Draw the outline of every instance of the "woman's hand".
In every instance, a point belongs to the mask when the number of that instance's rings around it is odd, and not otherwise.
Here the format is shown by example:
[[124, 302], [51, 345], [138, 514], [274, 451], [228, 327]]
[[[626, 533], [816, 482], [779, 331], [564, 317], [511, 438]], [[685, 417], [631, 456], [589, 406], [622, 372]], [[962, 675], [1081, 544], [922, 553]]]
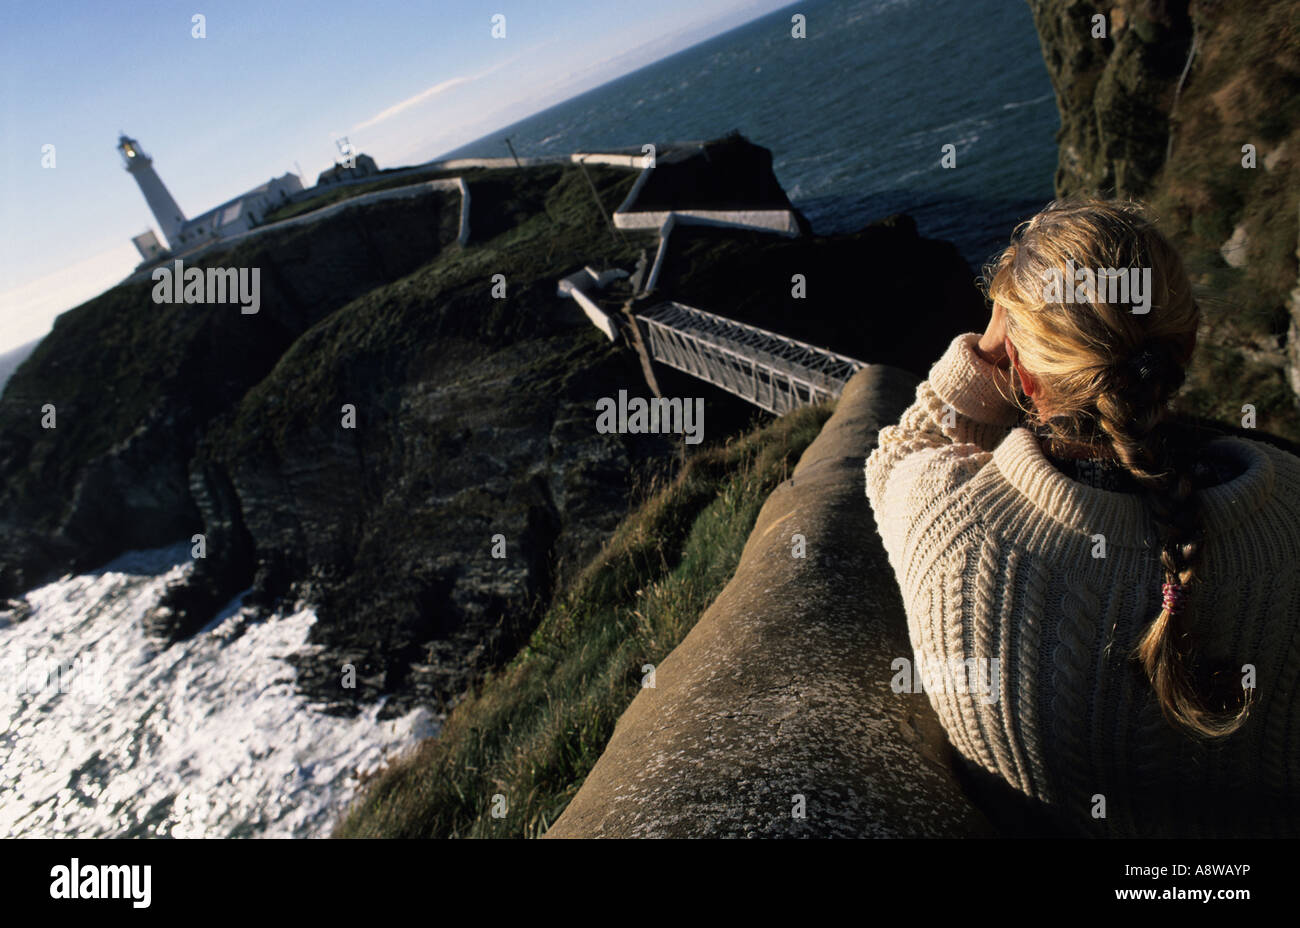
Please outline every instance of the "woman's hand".
[[1009, 365], [1009, 359], [1005, 349], [1006, 329], [1005, 312], [1001, 304], [995, 302], [988, 326], [976, 345], [976, 351], [985, 360], [997, 367], [1005, 367]]

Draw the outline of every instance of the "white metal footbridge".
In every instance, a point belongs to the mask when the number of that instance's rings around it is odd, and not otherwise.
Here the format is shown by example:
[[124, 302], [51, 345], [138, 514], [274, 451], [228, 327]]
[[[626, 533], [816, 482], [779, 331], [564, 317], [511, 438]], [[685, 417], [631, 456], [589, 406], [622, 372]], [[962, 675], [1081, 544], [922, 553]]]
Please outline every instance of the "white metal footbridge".
[[780, 415], [797, 407], [838, 397], [849, 378], [867, 363], [781, 335], [669, 300], [635, 316], [643, 330], [648, 351], [655, 360], [690, 374], [741, 397], [771, 413]]

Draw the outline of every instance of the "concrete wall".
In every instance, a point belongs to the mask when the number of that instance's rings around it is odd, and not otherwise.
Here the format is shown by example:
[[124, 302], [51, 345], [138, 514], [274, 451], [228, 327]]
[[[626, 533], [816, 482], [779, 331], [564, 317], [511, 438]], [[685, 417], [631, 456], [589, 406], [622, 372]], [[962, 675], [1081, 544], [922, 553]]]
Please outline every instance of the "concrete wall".
[[617, 331], [610, 316], [585, 294], [579, 291], [574, 291], [572, 295], [582, 308], [588, 317], [606, 336], [612, 342], [617, 339]]
[[[366, 176], [344, 179], [324, 185], [314, 185], [292, 195], [289, 199], [290, 203], [312, 198], [328, 190], [372, 183], [378, 180], [387, 180], [408, 175], [426, 174], [432, 171], [443, 170], [453, 171], [481, 168], [493, 169], [512, 168], [516, 166], [513, 157], [499, 158], [465, 158], [428, 162]], [[537, 164], [568, 163], [569, 158], [564, 156], [519, 158], [520, 166], [531, 166]]]
[[636, 169], [646, 169], [647, 155], [642, 153], [634, 154], [577, 152], [571, 155], [570, 159], [572, 163], [599, 164]]
[[416, 166], [412, 170], [426, 171], [433, 170], [464, 170], [472, 168], [485, 168], [490, 169], [513, 168], [517, 166], [525, 167], [544, 164], [568, 163], [569, 159], [564, 156], [546, 156], [542, 157], [521, 157], [516, 160], [512, 157], [490, 158], [466, 158], [427, 162]]
[[[617, 724], [612, 740], [569, 806], [546, 837], [860, 836], [902, 837], [994, 835], [993, 827], [966, 797], [952, 773], [950, 748], [924, 693], [893, 693], [891, 660], [911, 656], [903, 607], [865, 496], [862, 467], [882, 425], [892, 424], [914, 397], [917, 378], [896, 368], [870, 364], [849, 381], [830, 420], [787, 480], [765, 502], [733, 578], [679, 646], [657, 667], [655, 689], [643, 688]], [[792, 557], [794, 534], [806, 537], [806, 558]], [[796, 794], [806, 798], [806, 818], [792, 817]]]
[[[421, 196], [437, 190], [458, 190], [461, 195], [460, 227], [458, 240], [463, 246], [469, 239], [470, 194], [464, 178], [444, 178], [375, 192], [349, 198], [301, 215], [214, 240], [198, 248], [174, 253], [169, 257], [180, 258], [192, 261], [215, 249], [224, 249], [241, 240], [275, 230], [280, 230], [299, 225], [316, 222], [335, 213], [380, 201]], [[152, 266], [132, 272], [122, 283], [149, 278], [153, 270]]]
[[791, 236], [799, 235], [799, 229], [793, 212], [789, 210], [710, 210], [683, 209], [674, 210], [615, 212], [613, 216], [615, 227], [622, 229], [633, 229], [660, 228], [671, 214], [679, 222], [768, 230]]

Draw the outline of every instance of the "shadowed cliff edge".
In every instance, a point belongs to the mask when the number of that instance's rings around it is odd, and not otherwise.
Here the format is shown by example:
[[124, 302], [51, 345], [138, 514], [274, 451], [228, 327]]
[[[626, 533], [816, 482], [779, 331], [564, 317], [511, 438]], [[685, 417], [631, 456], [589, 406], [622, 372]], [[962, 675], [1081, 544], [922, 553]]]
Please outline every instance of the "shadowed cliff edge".
[[[1240, 421], [1244, 402], [1258, 409], [1258, 428], [1294, 441], [1300, 440], [1300, 159], [1300, 5], [1250, 0], [1029, 0], [1060, 113], [1059, 164], [1054, 182], [1058, 196], [1091, 194], [1140, 198], [1151, 205], [1164, 231], [1177, 246], [1198, 290], [1205, 317], [1196, 361], [1182, 393], [1193, 411], [1219, 421]], [[1100, 16], [1108, 23], [1106, 37], [1096, 37], [1089, 26]]]
[[[911, 654], [903, 608], [864, 493], [863, 464], [881, 427], [895, 421], [913, 397], [918, 378], [897, 368], [872, 364], [853, 377], [819, 436], [762, 508], [733, 578], [687, 636], [655, 670], [655, 688], [643, 688], [618, 722], [613, 737], [576, 796], [546, 835], [550, 837], [671, 837], [810, 836], [929, 837], [994, 835], [991, 823], [968, 799], [952, 770], [950, 748], [924, 693], [893, 693], [891, 661]], [[806, 537], [806, 558], [793, 557], [795, 533]], [[806, 818], [792, 815], [799, 795], [806, 801]]]
[[[64, 314], [0, 394], [0, 604], [64, 573], [91, 570], [128, 550], [161, 546], [203, 533], [207, 551], [144, 618], [146, 629], [164, 643], [190, 638], [237, 596], [261, 618], [302, 601], [316, 610], [310, 649], [293, 656], [298, 688], [326, 711], [349, 715], [383, 697], [385, 719], [425, 704], [448, 709], [486, 670], [503, 665], [529, 636], [556, 590], [593, 557], [630, 509], [639, 487], [676, 468], [673, 444], [658, 434], [602, 434], [593, 429], [597, 398], [644, 389], [636, 353], [608, 342], [555, 283], [585, 265], [628, 270], [658, 245], [657, 228], [610, 235], [606, 212], [626, 198], [639, 173], [601, 165], [553, 164], [479, 172], [469, 177], [470, 235], [461, 242], [462, 197], [442, 190], [373, 202], [270, 230], [205, 256], [207, 265], [261, 268], [263, 309], [252, 316], [224, 304], [155, 304], [149, 279], [131, 280]], [[980, 325], [984, 310], [969, 269], [950, 243], [922, 238], [910, 218], [894, 215], [849, 234], [788, 238], [754, 230], [691, 228], [674, 231], [655, 298], [678, 299], [861, 358], [923, 373], [951, 335]], [[655, 168], [688, 206], [717, 204], [698, 191], [701, 163], [766, 197], [778, 186], [768, 150], [735, 135], [697, 146], [695, 156]], [[711, 443], [741, 432], [756, 411], [742, 400], [676, 371], [658, 373], [667, 394], [705, 399]], [[841, 299], [865, 278], [900, 282], [875, 288], [879, 299], [908, 299], [908, 314], [845, 310]], [[806, 299], [790, 292], [796, 272], [818, 282]], [[509, 540], [509, 558], [490, 557], [488, 542], [497, 532]], [[612, 310], [631, 296], [613, 287], [601, 296]], [[58, 409], [58, 429], [40, 426], [46, 403]], [[500, 299], [487, 295], [494, 274], [510, 280]], [[345, 664], [356, 669], [355, 687], [339, 685]], [[355, 429], [341, 424], [345, 405], [356, 410]]]

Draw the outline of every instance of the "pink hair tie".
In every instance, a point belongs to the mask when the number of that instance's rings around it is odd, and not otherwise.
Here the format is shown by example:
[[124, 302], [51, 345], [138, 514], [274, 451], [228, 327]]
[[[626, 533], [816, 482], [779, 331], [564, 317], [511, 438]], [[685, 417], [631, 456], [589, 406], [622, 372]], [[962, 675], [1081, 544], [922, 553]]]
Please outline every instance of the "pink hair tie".
[[1185, 602], [1185, 589], [1179, 582], [1165, 582], [1162, 587], [1163, 597], [1163, 606], [1172, 613], [1180, 612]]

